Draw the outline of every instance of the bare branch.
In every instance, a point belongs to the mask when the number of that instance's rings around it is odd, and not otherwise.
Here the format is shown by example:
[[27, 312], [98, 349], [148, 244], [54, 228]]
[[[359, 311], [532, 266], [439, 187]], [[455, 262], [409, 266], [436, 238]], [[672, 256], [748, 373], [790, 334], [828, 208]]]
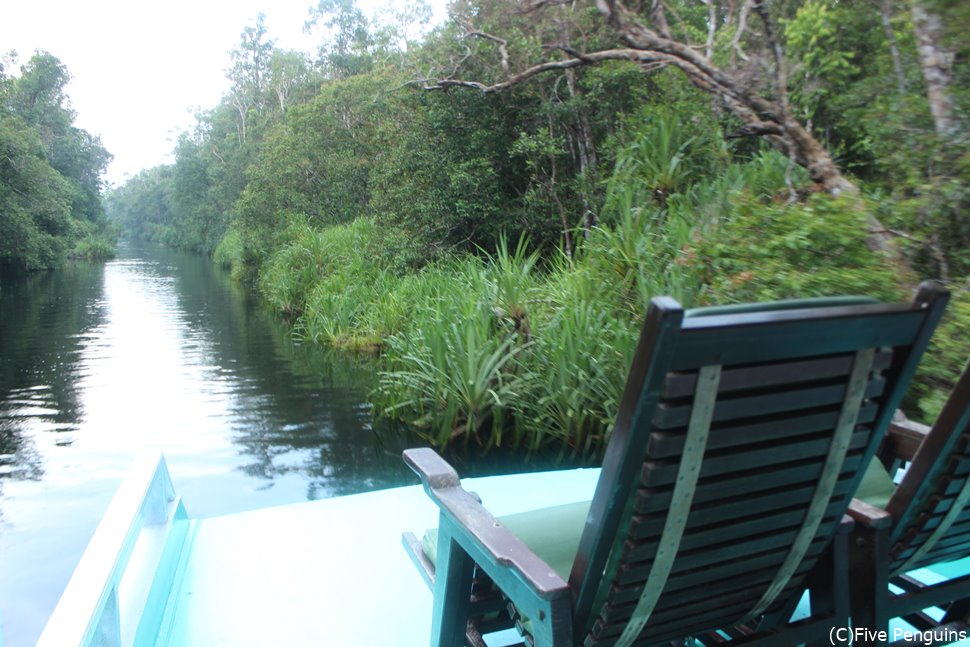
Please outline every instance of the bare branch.
[[[540, 63], [518, 73], [508, 74], [504, 80], [489, 83], [451, 78], [443, 79], [424, 85], [428, 89], [444, 89], [452, 87], [472, 88], [484, 93], [497, 92], [546, 72], [571, 69], [583, 65], [592, 65], [611, 60], [628, 60], [646, 69], [672, 65], [683, 72], [689, 81], [697, 87], [722, 99], [727, 107], [746, 124], [735, 136], [757, 135], [765, 137], [789, 156], [807, 169], [812, 179], [834, 194], [845, 192], [857, 193], [857, 188], [843, 176], [827, 151], [798, 120], [792, 118], [787, 105], [787, 85], [783, 54], [761, 0], [746, 0], [741, 12], [744, 17], [734, 39], [739, 40], [746, 27], [745, 22], [747, 13], [754, 9], [761, 15], [774, 50], [779, 102], [754, 93], [743, 80], [714, 64], [710, 58], [686, 44], [657, 32], [666, 30], [662, 0], [653, 0], [653, 28], [644, 23], [641, 16], [631, 11], [618, 0], [596, 0], [596, 6], [606, 22], [627, 47], [586, 53], [577, 52], [566, 43], [555, 47], [571, 56], [567, 59]], [[503, 47], [507, 44], [503, 39], [482, 35]], [[558, 0], [535, 0], [535, 3], [559, 4]], [[507, 60], [507, 52], [503, 52], [503, 60]]]
[[554, 70], [564, 70], [584, 65], [595, 64], [611, 60], [624, 60], [640, 63], [655, 63], [678, 64], [674, 57], [665, 54], [633, 49], [613, 49], [584, 54], [568, 59], [547, 62], [536, 65], [516, 74], [512, 74], [504, 80], [490, 85], [479, 82], [454, 79], [441, 79], [424, 87], [429, 90], [456, 87], [463, 87], [476, 89], [484, 93], [492, 93], [500, 91], [546, 72]]
[[716, 8], [714, 0], [706, 0], [708, 7], [708, 35], [705, 47], [705, 56], [709, 59], [711, 59], [713, 55], [713, 46], [717, 27], [716, 23], [717, 15]]
[[766, 37], [770, 46], [775, 63], [775, 69], [776, 91], [778, 95], [778, 104], [782, 113], [782, 119], [788, 121], [790, 114], [787, 84], [787, 70], [784, 55], [780, 43], [777, 38], [774, 29], [763, 0], [754, 0], [753, 8], [763, 23]]
[[654, 0], [650, 12], [650, 22], [655, 25], [659, 34], [665, 38], [671, 38], [671, 35], [668, 23], [666, 19], [665, 6], [661, 0]]
[[738, 22], [738, 27], [731, 42], [732, 60], [733, 64], [733, 57], [736, 53], [743, 61], [748, 61], [749, 57], [745, 54], [740, 45], [740, 41], [744, 33], [747, 29], [747, 19], [753, 4], [753, 0], [745, 0], [740, 12]]
[[510, 71], [509, 58], [506, 40], [488, 33], [475, 29], [466, 21], [462, 21], [467, 30], [466, 35], [480, 38], [491, 41], [498, 44], [501, 58], [501, 66], [506, 73]]

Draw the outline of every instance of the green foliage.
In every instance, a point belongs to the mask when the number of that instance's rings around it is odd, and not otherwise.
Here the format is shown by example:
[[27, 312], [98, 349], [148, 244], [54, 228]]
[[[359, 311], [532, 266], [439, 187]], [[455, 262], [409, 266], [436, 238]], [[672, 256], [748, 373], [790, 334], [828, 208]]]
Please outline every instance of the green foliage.
[[[631, 120], [623, 133], [625, 141], [617, 150], [615, 166], [607, 186], [607, 196], [603, 211], [605, 221], [611, 222], [614, 211], [629, 211], [634, 203], [641, 206], [652, 204], [664, 207], [670, 194], [682, 193], [695, 183], [713, 174], [726, 163], [728, 155], [716, 126], [708, 122], [701, 128], [685, 121], [685, 117], [664, 107], [650, 107], [641, 111], [635, 120]], [[623, 204], [614, 204], [613, 199], [621, 199]]]
[[237, 280], [242, 280], [246, 278], [249, 267], [245, 262], [245, 252], [242, 237], [237, 229], [230, 228], [220, 241], [213, 252], [213, 262], [224, 269], [228, 270], [233, 278]]
[[[878, 8], [871, 4], [807, 0], [771, 5], [779, 19], [793, 112], [865, 189], [866, 201], [814, 195], [805, 170], [755, 138], [728, 139], [742, 124], [670, 66], [644, 74], [644, 66], [622, 61], [552, 72], [499, 93], [419, 91], [415, 78], [448, 75], [487, 82], [564, 55], [549, 42], [588, 51], [615, 47], [615, 34], [592, 5], [554, 5], [527, 13], [511, 0], [458, 0], [449, 9], [485, 33], [501, 35], [507, 60], [495, 40], [469, 37], [459, 19], [416, 41], [428, 8], [415, 5], [384, 22], [365, 16], [354, 0], [324, 0], [311, 10], [310, 28], [322, 45], [316, 59], [274, 49], [260, 20], [242, 34], [229, 75], [233, 89], [177, 143], [174, 164], [144, 173], [110, 195], [110, 211], [128, 233], [210, 253], [236, 276], [253, 280], [269, 305], [305, 340], [345, 348], [381, 350], [386, 367], [373, 398], [379, 411], [413, 425], [434, 442], [541, 449], [551, 446], [582, 456], [596, 456], [606, 444], [640, 320], [652, 296], [669, 293], [687, 306], [858, 292], [892, 300], [901, 297], [890, 264], [865, 246], [868, 211], [893, 230], [922, 275], [949, 278], [970, 273], [970, 155], [963, 135], [944, 142], [934, 135], [908, 10], [892, 2], [889, 25], [901, 56], [894, 62]], [[725, 4], [666, 2], [671, 33], [703, 51], [710, 25], [719, 26], [710, 44], [717, 65], [731, 66], [747, 87], [773, 101], [776, 79], [765, 64], [771, 57], [753, 13], [737, 49]], [[60, 207], [79, 204], [78, 183], [48, 183], [43, 199], [9, 209], [1, 226], [32, 232], [36, 259], [63, 253], [47, 246], [46, 228], [65, 228]], [[924, 370], [918, 397], [928, 412], [952, 379], [967, 318], [961, 295], [944, 327], [955, 343], [938, 342], [944, 371]], [[51, 60], [41, 60], [30, 77], [45, 105], [62, 107], [63, 73]], [[970, 98], [965, 46], [954, 31], [945, 38], [956, 55], [954, 107], [964, 120]], [[48, 110], [44, 117], [71, 142], [63, 112]], [[954, 21], [966, 12], [940, 0], [924, 0]], [[0, 133], [31, 152], [18, 129]], [[21, 164], [17, 169], [43, 179], [45, 171]], [[566, 230], [573, 244], [569, 254], [560, 246]], [[0, 75], [0, 93], [14, 86]]]
[[530, 229], [531, 215], [522, 211], [520, 196], [525, 187], [520, 177], [528, 176], [523, 167], [510, 165], [509, 151], [515, 138], [511, 117], [522, 107], [512, 107], [507, 96], [482, 97], [466, 94], [449, 97], [438, 94], [410, 94], [400, 97], [394, 116], [383, 124], [380, 135], [384, 149], [371, 171], [370, 213], [386, 227], [403, 231], [421, 256], [431, 258], [457, 250], [491, 249], [500, 232], [515, 234]]
[[0, 265], [15, 270], [33, 270], [50, 268], [62, 261], [67, 250], [67, 237], [71, 230], [70, 187], [67, 181], [48, 163], [36, 132], [21, 119], [0, 113]]
[[831, 89], [841, 87], [860, 70], [854, 63], [855, 53], [839, 42], [839, 25], [845, 23], [847, 10], [841, 7], [832, 8], [829, 2], [822, 0], [809, 0], [799, 7], [794, 18], [786, 22], [784, 34], [787, 42], [787, 53], [796, 63], [789, 78], [793, 96], [793, 102], [798, 106], [803, 118], [812, 118]]
[[0, 270], [15, 271], [47, 269], [60, 265], [83, 236], [101, 237], [97, 244], [93, 237], [82, 244], [82, 250], [100, 246], [99, 256], [109, 253], [110, 237], [104, 230], [100, 177], [110, 157], [94, 136], [73, 126], [74, 113], [69, 109], [65, 88], [71, 76], [63, 64], [48, 52], [37, 52], [20, 70], [19, 77], [6, 77], [4, 68], [0, 65]]
[[518, 395], [519, 378], [508, 367], [520, 349], [513, 334], [495, 335], [493, 315], [485, 303], [466, 299], [456, 307], [435, 313], [418, 328], [418, 334], [392, 337], [389, 341], [390, 370], [381, 374], [381, 385], [385, 398], [396, 400], [395, 404], [385, 407], [383, 413], [390, 415], [407, 408], [414, 426], [431, 429], [429, 439], [442, 447], [456, 438], [474, 439], [485, 448], [502, 445], [505, 426], [504, 408]]
[[79, 222], [76, 226], [77, 231], [74, 236], [77, 240], [69, 255], [73, 258], [94, 261], [106, 261], [115, 257], [117, 241], [117, 231], [113, 228], [97, 228], [89, 222]]
[[970, 360], [970, 280], [967, 276], [961, 286], [951, 292], [951, 298], [946, 311], [926, 353], [926, 360], [920, 364], [910, 398], [912, 407], [904, 407], [914, 418], [929, 424], [936, 418], [960, 375]]
[[739, 199], [733, 212], [708, 231], [693, 252], [705, 286], [699, 301], [705, 304], [734, 303], [844, 294], [862, 294], [890, 301], [901, 298], [892, 264], [866, 247], [865, 214], [855, 198], [839, 199], [822, 194], [814, 194], [805, 203], [788, 205], [767, 204], [748, 198]]
[[520, 396], [514, 404], [520, 418], [517, 422], [517, 434], [526, 448], [533, 451], [548, 446], [590, 457], [599, 455], [607, 443], [637, 339], [636, 328], [625, 318], [614, 315], [610, 304], [601, 299], [586, 299], [563, 303], [541, 330], [523, 361], [526, 380]]
[[287, 215], [294, 214], [305, 216], [316, 226], [346, 222], [365, 214], [370, 196], [370, 170], [378, 150], [374, 125], [386, 112], [382, 91], [386, 84], [396, 82], [386, 74], [355, 77], [344, 82], [327, 84], [310, 104], [291, 107], [285, 120], [270, 130], [260, 150], [257, 163], [249, 167], [247, 181], [235, 206], [235, 224], [245, 235], [245, 241], [257, 263], [267, 254], [277, 228], [285, 224]]

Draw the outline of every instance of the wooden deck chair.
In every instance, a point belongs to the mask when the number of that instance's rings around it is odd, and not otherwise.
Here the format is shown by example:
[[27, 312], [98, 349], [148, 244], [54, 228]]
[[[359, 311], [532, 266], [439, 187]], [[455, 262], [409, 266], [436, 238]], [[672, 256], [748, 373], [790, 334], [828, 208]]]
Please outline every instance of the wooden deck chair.
[[475, 587], [485, 574], [510, 602], [511, 613], [529, 645], [652, 645], [723, 629], [712, 638], [787, 645], [827, 636], [829, 628], [846, 622], [848, 598], [844, 552], [819, 580], [812, 618], [780, 629], [787, 621], [839, 529], [864, 467], [872, 457], [949, 296], [943, 289], [924, 283], [912, 304], [885, 305], [849, 298], [708, 309], [689, 316], [669, 297], [654, 298], [648, 311], [592, 502], [495, 519], [460, 484], [456, 472], [430, 449], [406, 450], [405, 458], [440, 509], [439, 527], [421, 542], [408, 532], [403, 542], [433, 588], [432, 644], [441, 647], [482, 644], [473, 623], [480, 620], [489, 629], [500, 624], [496, 602]]
[[[970, 508], [966, 504], [970, 497], [970, 368], [968, 364], [932, 428], [908, 421], [892, 423], [879, 461], [873, 461], [849, 513], [857, 522], [851, 564], [853, 620], [859, 625], [874, 630], [868, 636], [873, 643], [907, 642], [906, 636], [889, 633], [890, 618], [902, 618], [919, 631], [932, 631], [942, 639], [937, 644], [947, 644], [961, 631], [970, 635], [970, 564], [963, 568], [964, 575], [930, 585], [907, 573], [922, 567], [970, 557]], [[890, 476], [904, 461], [912, 461], [897, 485]], [[942, 607], [945, 613], [939, 621], [922, 611], [934, 606]], [[890, 583], [902, 590], [897, 594], [888, 587]], [[875, 635], [878, 630], [888, 632], [883, 636]]]

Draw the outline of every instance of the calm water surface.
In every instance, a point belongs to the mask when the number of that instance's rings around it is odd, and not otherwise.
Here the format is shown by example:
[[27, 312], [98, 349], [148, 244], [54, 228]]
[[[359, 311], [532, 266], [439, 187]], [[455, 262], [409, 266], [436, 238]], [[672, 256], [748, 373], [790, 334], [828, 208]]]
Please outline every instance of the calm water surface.
[[82, 264], [0, 285], [0, 619], [5, 647], [33, 645], [125, 472], [139, 452], [163, 450], [176, 487], [192, 517], [205, 517], [416, 482], [400, 462], [400, 450], [415, 439], [376, 424], [364, 397], [373, 384], [374, 369], [369, 360], [295, 347], [285, 330], [205, 258], [148, 247], [122, 245], [117, 259], [104, 265]]

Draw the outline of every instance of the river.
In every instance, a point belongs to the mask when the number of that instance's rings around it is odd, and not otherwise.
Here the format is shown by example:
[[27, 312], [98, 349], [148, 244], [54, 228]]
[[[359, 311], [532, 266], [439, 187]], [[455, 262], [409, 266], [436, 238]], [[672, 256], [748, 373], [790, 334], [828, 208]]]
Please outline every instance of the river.
[[81, 263], [0, 285], [0, 620], [4, 647], [24, 647], [35, 642], [125, 472], [140, 452], [164, 451], [176, 489], [183, 497], [190, 516], [204, 517], [417, 482], [401, 463], [400, 449], [415, 442], [399, 429], [389, 429], [374, 420], [365, 398], [374, 381], [374, 360], [297, 346], [280, 323], [261, 309], [256, 300], [203, 257], [135, 244], [121, 244], [118, 257], [104, 265]]

